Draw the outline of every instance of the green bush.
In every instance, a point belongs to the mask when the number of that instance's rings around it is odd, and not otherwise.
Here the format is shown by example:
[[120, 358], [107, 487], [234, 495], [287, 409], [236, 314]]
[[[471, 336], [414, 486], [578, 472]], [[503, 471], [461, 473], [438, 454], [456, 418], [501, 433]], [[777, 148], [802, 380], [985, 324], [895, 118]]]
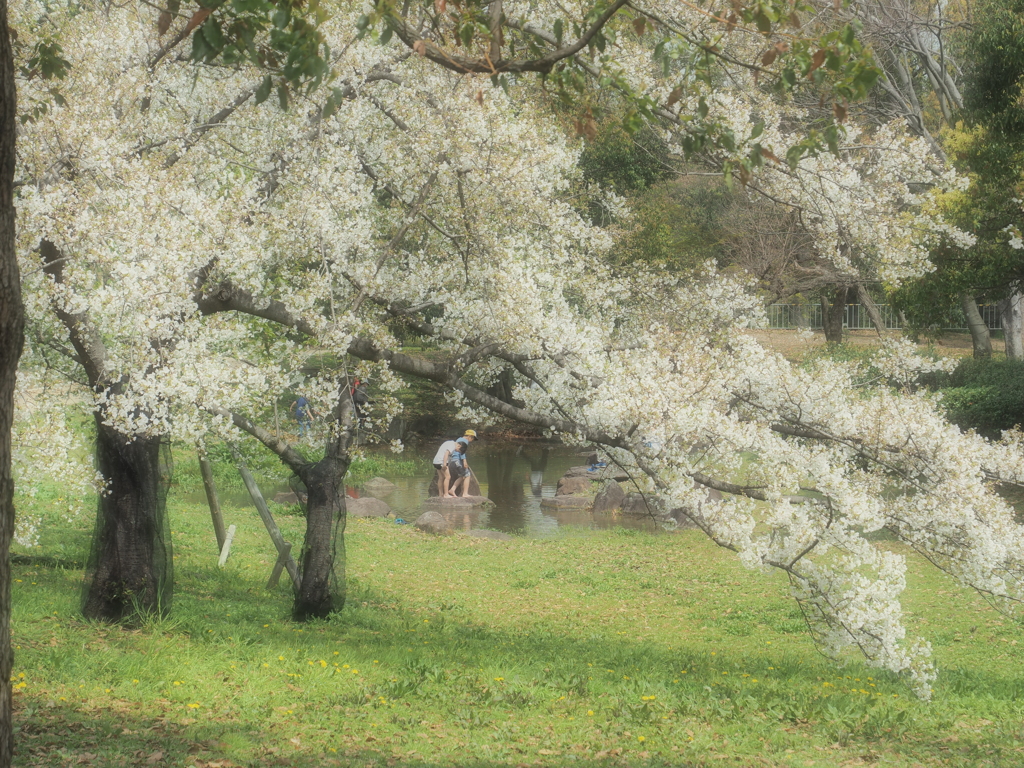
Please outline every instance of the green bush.
[[964, 359], [952, 374], [942, 374], [934, 376], [929, 385], [943, 394], [942, 403], [950, 420], [964, 429], [974, 429], [987, 436], [997, 437], [1001, 431], [1024, 423], [1024, 361], [1004, 359], [976, 360]]

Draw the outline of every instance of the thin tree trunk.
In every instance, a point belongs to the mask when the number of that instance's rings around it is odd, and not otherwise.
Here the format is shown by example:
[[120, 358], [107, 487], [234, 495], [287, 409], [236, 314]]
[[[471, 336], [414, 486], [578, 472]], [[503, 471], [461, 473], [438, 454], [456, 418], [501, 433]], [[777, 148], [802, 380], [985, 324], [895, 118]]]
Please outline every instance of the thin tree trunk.
[[11, 580], [9, 552], [14, 530], [13, 482], [11, 466], [11, 430], [14, 408], [15, 376], [24, 341], [24, 312], [20, 289], [20, 276], [15, 252], [13, 186], [15, 161], [16, 103], [12, 49], [7, 21], [7, 0], [0, 0], [0, 768], [10, 768], [13, 755], [12, 690], [11, 678], [13, 659], [10, 631], [11, 599]]
[[845, 313], [848, 290], [848, 286], [839, 286], [833, 291], [830, 304], [829, 299], [823, 291], [821, 295], [822, 315], [823, 325], [826, 341], [830, 343], [838, 343], [843, 341], [843, 322]]
[[1014, 291], [1009, 297], [999, 302], [1000, 313], [1005, 345], [1005, 355], [1011, 359], [1024, 359], [1024, 318], [1022, 314], [1024, 298], [1020, 292]]
[[882, 337], [886, 329], [884, 321], [877, 305], [864, 285], [858, 283], [856, 287], [857, 295], [860, 302], [866, 311], [879, 336]]
[[980, 312], [974, 297], [969, 294], [965, 293], [960, 296], [962, 309], [966, 319], [967, 325], [972, 337], [973, 357], [979, 359], [992, 357], [992, 350], [990, 332]]

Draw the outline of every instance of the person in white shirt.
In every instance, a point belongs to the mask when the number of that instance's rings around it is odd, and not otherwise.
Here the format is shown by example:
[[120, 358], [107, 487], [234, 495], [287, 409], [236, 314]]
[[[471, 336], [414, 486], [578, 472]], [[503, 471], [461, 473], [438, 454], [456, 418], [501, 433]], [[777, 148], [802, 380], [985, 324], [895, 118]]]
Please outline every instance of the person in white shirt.
[[[445, 498], [451, 498], [456, 496], [449, 487], [450, 477], [448, 466], [452, 454], [460, 450], [458, 443], [454, 440], [447, 440], [441, 445], [432, 462], [437, 472], [438, 496]], [[460, 440], [468, 443], [475, 440], [477, 436], [474, 430], [468, 429]]]

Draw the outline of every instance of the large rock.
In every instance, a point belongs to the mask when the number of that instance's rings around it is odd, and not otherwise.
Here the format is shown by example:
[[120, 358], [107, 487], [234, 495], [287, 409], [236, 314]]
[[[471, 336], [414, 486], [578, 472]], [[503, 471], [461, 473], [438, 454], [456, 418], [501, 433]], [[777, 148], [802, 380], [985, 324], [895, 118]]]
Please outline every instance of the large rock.
[[279, 492], [274, 496], [273, 501], [278, 504], [289, 506], [299, 504], [300, 500], [295, 492], [291, 491], [289, 492]]
[[633, 492], [626, 495], [621, 506], [622, 513], [629, 516], [663, 518], [668, 516], [661, 498], [650, 494], [642, 494]]
[[506, 533], [487, 529], [472, 529], [462, 532], [466, 535], [476, 538], [481, 538], [495, 540], [512, 540], [514, 537]]
[[593, 504], [593, 512], [598, 513], [612, 511], [621, 508], [626, 496], [625, 492], [617, 482], [613, 480], [607, 480], [604, 485], [595, 498]]
[[435, 510], [428, 510], [421, 515], [414, 523], [415, 527], [424, 532], [436, 535], [452, 535], [452, 530], [449, 524], [441, 514]]
[[494, 502], [485, 497], [477, 495], [470, 495], [465, 497], [460, 496], [456, 497], [443, 497], [435, 496], [427, 499], [424, 503], [426, 506], [444, 509], [455, 509], [477, 507], [493, 506]]
[[349, 497], [345, 499], [347, 514], [352, 517], [364, 518], [371, 517], [387, 517], [393, 513], [390, 507], [385, 501], [372, 497], [353, 498]]
[[590, 509], [593, 500], [586, 496], [565, 495], [541, 498], [540, 505], [542, 508], [553, 509]]
[[564, 474], [564, 478], [577, 477], [585, 477], [591, 480], [602, 480], [611, 479], [619, 481], [627, 481], [629, 478], [627, 474], [618, 467], [612, 466], [596, 469], [592, 471], [586, 466], [570, 467]]
[[556, 496], [582, 494], [589, 494], [591, 490], [591, 482], [589, 478], [583, 477], [563, 477], [558, 480], [556, 492]]
[[385, 495], [390, 493], [397, 489], [397, 485], [381, 477], [375, 477], [363, 483], [362, 486], [363, 490], [374, 494]]

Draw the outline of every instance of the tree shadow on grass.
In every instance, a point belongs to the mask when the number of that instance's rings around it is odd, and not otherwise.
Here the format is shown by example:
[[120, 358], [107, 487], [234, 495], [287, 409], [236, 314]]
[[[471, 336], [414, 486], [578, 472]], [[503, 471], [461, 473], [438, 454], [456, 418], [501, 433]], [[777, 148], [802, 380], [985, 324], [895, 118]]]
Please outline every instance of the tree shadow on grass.
[[[67, 705], [52, 705], [15, 709], [15, 766], [22, 768], [147, 768], [169, 766], [196, 768], [333, 768], [361, 766], [372, 768], [501, 768], [522, 764], [528, 755], [491, 759], [424, 759], [417, 756], [397, 756], [392, 749], [340, 748], [336, 751], [305, 747], [301, 738], [288, 739], [287, 734], [275, 733], [275, 728], [246, 730], [217, 723], [175, 723], [165, 720], [134, 719], [110, 712], [82, 712]], [[705, 763], [626, 754], [620, 749], [600, 756], [574, 755], [570, 763], [581, 768], [603, 768], [626, 765], [641, 768], [691, 768]], [[558, 752], [542, 759], [544, 765], [564, 765], [565, 756]]]
[[[374, 706], [380, 696], [451, 726], [455, 732], [488, 731], [516, 719], [515, 708], [522, 708], [524, 720], [555, 715], [550, 703], [564, 697], [604, 708], [605, 721], [633, 731], [651, 712], [640, 703], [649, 696], [674, 717], [726, 728], [747, 729], [766, 739], [778, 728], [812, 730], [821, 738], [835, 732], [907, 757], [922, 754], [935, 734], [934, 724], [909, 724], [896, 744], [890, 738], [902, 710], [928, 720], [927, 708], [908, 701], [910, 693], [900, 679], [854, 664], [842, 671], [824, 660], [779, 650], [748, 652], [719, 644], [715, 653], [699, 640], [680, 639], [679, 647], [595, 633], [578, 637], [553, 618], [520, 627], [498, 627], [470, 619], [456, 606], [439, 605], [425, 611], [404, 606], [400, 596], [351, 580], [347, 609], [328, 620], [297, 624], [284, 620], [292, 602], [286, 585], [269, 594], [251, 576], [208, 568], [192, 568], [179, 591], [179, 618], [151, 628], [172, 643], [200, 645], [212, 655], [236, 655], [251, 661], [264, 648], [291, 647], [304, 667], [307, 659], [330, 658], [340, 648], [350, 660], [369, 667], [375, 658], [385, 659], [390, 674], [369, 676], [359, 687], [313, 687], [292, 694], [307, 706], [288, 720], [254, 711], [218, 715], [210, 711], [154, 719], [152, 702], [104, 699], [89, 707], [19, 694], [17, 766], [169, 766], [223, 768], [234, 766], [388, 766], [392, 768], [503, 768], [528, 762], [552, 766], [568, 764], [564, 744], [541, 758], [535, 745], [520, 752], [495, 741], [500, 758], [425, 759], [407, 754], [414, 743], [401, 746], [402, 755], [366, 742], [369, 721], [388, 715]], [[1024, 678], [974, 669], [949, 675], [949, 693], [965, 697], [982, 696], [1009, 710], [1024, 696]], [[595, 760], [593, 753], [622, 747], [623, 738], [604, 736], [571, 761], [576, 766], [688, 766], [685, 761], [641, 757], [637, 749]], [[872, 675], [886, 698], [878, 704], [847, 690], [826, 692], [820, 683], [851, 675]], [[230, 697], [239, 686], [226, 678], [208, 680], [209, 691]], [[35, 661], [59, 669], [57, 650], [35, 649]], [[121, 641], [115, 631], [106, 638], [124, 654], [140, 653], [131, 640]], [[328, 743], [337, 744], [338, 754], [323, 751]], [[74, 630], [85, 635], [96, 630], [87, 627]], [[997, 741], [1009, 749], [1009, 735]]]

